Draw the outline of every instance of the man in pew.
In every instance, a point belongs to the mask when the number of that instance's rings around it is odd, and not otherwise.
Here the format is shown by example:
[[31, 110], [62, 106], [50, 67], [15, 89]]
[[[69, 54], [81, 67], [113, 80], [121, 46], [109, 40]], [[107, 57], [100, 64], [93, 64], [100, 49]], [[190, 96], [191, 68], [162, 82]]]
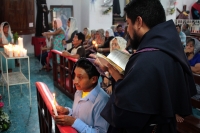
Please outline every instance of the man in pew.
[[93, 65], [93, 59], [80, 58], [77, 62], [74, 67], [73, 73], [74, 77], [74, 84], [77, 90], [75, 94], [74, 99], [73, 108], [71, 109], [67, 107], [57, 106], [58, 116], [54, 116], [56, 124], [62, 125], [65, 126], [71, 126], [77, 130], [78, 132], [85, 133], [105, 133], [107, 132], [108, 124], [103, 117], [100, 116], [100, 113], [106, 104], [109, 98], [109, 97], [106, 93], [100, 86], [98, 82], [98, 79], [100, 75], [100, 73], [103, 74], [100, 70]]
[[62, 55], [63, 54], [65, 56], [71, 57], [77, 59], [79, 59], [81, 57], [85, 57], [85, 50], [83, 46], [82, 47], [84, 40], [85, 42], [85, 37], [83, 33], [79, 32], [81, 33], [76, 33], [74, 37], [72, 42], [73, 46], [70, 50], [66, 51], [63, 51]]

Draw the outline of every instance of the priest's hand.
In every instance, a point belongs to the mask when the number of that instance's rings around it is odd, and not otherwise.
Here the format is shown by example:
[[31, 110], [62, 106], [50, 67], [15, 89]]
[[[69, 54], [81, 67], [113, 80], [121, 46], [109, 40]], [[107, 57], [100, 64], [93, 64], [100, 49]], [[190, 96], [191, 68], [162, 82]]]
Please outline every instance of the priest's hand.
[[60, 105], [56, 106], [57, 111], [58, 115], [68, 115], [69, 113], [69, 112], [68, 108], [66, 108], [62, 106], [58, 106]]
[[120, 80], [118, 79], [123, 79], [123, 75], [119, 73], [119, 71], [114, 68], [110, 63], [107, 64], [108, 70], [111, 75], [115, 80], [116, 81]]
[[55, 123], [63, 126], [69, 126], [73, 125], [73, 124], [76, 119], [74, 117], [66, 115], [57, 115], [59, 116], [54, 116]]

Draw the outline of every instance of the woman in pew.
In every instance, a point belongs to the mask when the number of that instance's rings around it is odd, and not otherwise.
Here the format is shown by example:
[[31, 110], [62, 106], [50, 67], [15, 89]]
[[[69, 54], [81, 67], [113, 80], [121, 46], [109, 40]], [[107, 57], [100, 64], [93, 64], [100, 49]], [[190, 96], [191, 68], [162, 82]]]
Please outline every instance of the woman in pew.
[[[120, 50], [126, 53], [128, 53], [128, 51], [126, 51], [126, 49], [127, 41], [122, 37], [117, 37], [113, 38], [110, 42], [110, 52], [116, 49]], [[102, 86], [110, 96], [112, 93], [112, 87], [111, 80], [107, 79], [109, 78], [104, 78]], [[107, 72], [105, 73], [106, 77], [110, 77], [110, 74]]]
[[93, 44], [93, 42], [95, 39], [96, 30], [91, 30], [91, 36], [86, 45], [83, 45], [85, 49], [86, 55], [87, 58], [91, 53], [96, 53], [95, 48]]
[[[195, 38], [189, 38], [186, 45], [185, 50], [185, 52], [190, 64], [192, 72], [198, 74], [200, 74], [200, 52], [199, 54], [200, 48], [200, 42]], [[197, 84], [196, 83], [197, 95], [193, 96], [194, 99], [199, 100], [200, 100], [200, 86]]]
[[106, 56], [110, 53], [110, 42], [114, 37], [114, 33], [112, 29], [107, 29], [105, 33], [105, 42], [102, 44], [100, 44], [96, 43], [98, 44], [97, 51], [98, 52], [99, 52]]
[[54, 116], [55, 122], [60, 125], [65, 126], [71, 126], [79, 132], [82, 133], [106, 133], [109, 125], [108, 124], [100, 115], [100, 113], [105, 106], [109, 98], [109, 96], [101, 89], [99, 84], [98, 83], [98, 79], [100, 75], [100, 74], [104, 74], [94, 65], [94, 60], [92, 59], [80, 58], [75, 65], [73, 71], [74, 80], [74, 84], [77, 90], [74, 97], [74, 101], [72, 109], [68, 108], [69, 107], [56, 106], [58, 114], [58, 116]]
[[[14, 43], [12, 42], [13, 34], [11, 32], [11, 28], [8, 22], [3, 22], [1, 23], [0, 32], [0, 51], [4, 51], [4, 50], [3, 46], [10, 43]], [[14, 60], [8, 60], [8, 69], [14, 69], [15, 64]], [[5, 58], [2, 58], [3, 71], [7, 70], [6, 69], [6, 62]]]
[[186, 50], [184, 50], [188, 59], [189, 63], [191, 67], [192, 72], [198, 74], [200, 74], [200, 52], [199, 54], [200, 48], [200, 43], [197, 39], [193, 38], [190, 38], [187, 42], [185, 49]]
[[104, 34], [104, 30], [103, 29], [99, 29], [98, 31], [97, 29], [95, 36], [95, 40], [99, 47], [100, 44], [100, 46], [104, 44], [105, 40]]
[[83, 29], [83, 33], [85, 36], [85, 42], [84, 40], [83, 45], [87, 45], [89, 40], [90, 40], [91, 36], [91, 32], [89, 28], [85, 28]]
[[62, 43], [66, 49], [67, 50], [71, 49], [72, 47], [72, 42], [74, 37], [77, 32], [78, 34], [78, 27], [77, 29], [76, 19], [72, 17], [70, 17], [67, 22], [67, 31], [66, 29], [65, 39], [63, 39]]

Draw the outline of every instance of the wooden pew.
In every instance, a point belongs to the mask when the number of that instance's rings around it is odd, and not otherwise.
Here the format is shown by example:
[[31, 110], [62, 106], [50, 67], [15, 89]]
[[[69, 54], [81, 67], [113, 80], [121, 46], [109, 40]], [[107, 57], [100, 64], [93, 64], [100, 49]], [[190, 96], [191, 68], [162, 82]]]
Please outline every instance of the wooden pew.
[[[200, 119], [195, 117], [196, 116], [191, 115], [189, 116], [188, 116], [184, 118], [184, 122], [182, 123], [177, 123], [177, 129], [179, 133], [200, 133]], [[192, 107], [199, 109], [200, 109], [200, 101], [196, 100], [192, 98], [191, 97], [191, 101]], [[194, 74], [193, 75], [195, 83], [200, 85], [200, 75]]]
[[50, 132], [59, 133], [77, 133], [77, 131], [73, 128], [70, 126], [60, 126], [55, 124], [55, 129], [52, 129], [52, 119], [53, 121], [52, 114], [52, 109], [53, 97], [51, 93], [46, 85], [47, 84], [45, 84], [41, 82], [36, 82], [37, 95], [38, 109], [39, 122], [40, 128], [40, 133], [52, 133]]
[[[78, 60], [70, 57], [66, 57], [62, 56], [62, 52], [55, 50], [50, 51], [52, 52], [53, 72], [53, 77], [54, 85], [65, 94], [72, 99], [74, 98], [74, 95], [76, 91], [73, 84], [72, 71], [74, 64]], [[57, 56], [61, 57], [60, 58], [60, 63], [57, 63]], [[58, 73], [58, 69], [57, 71], [58, 66], [60, 69], [60, 73]], [[66, 61], [67, 60], [69, 61]]]

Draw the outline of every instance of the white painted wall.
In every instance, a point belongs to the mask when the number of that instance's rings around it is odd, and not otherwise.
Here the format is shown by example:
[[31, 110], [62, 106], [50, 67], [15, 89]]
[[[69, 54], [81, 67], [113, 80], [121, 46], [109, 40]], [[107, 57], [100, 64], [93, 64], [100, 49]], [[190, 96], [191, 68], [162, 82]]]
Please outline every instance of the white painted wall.
[[[81, 3], [81, 11], [79, 12], [80, 14], [79, 20], [80, 18], [79, 23], [80, 21], [80, 30], [78, 30], [82, 32], [85, 27], [89, 27], [88, 28], [90, 27], [89, 23], [90, 19], [90, 6], [91, 0], [83, 0], [85, 1], [82, 0]], [[81, 0], [77, 0], [79, 1]]]
[[109, 13], [105, 15], [102, 14], [103, 11], [107, 9], [107, 7], [103, 7], [100, 5], [103, 5], [103, 0], [96, 0], [94, 4], [91, 4], [90, 2], [90, 11], [89, 9], [90, 14], [89, 19], [90, 17], [89, 22], [89, 28], [92, 29], [99, 29], [103, 28], [105, 30], [111, 27], [112, 23], [112, 11]]
[[74, 11], [74, 18], [75, 18], [77, 23], [78, 31], [82, 31], [81, 28], [81, 22], [82, 22], [81, 18], [82, 10], [81, 12], [82, 7], [81, 2], [82, 4], [83, 0], [72, 0], [72, 3]]
[[166, 11], [167, 9], [167, 7], [168, 9], [170, 5], [170, 1], [168, 0], [160, 0], [162, 5], [163, 5], [163, 7], [165, 10], [166, 16], [166, 20], [171, 20], [171, 18], [174, 22], [176, 18], [176, 11], [174, 14], [170, 15], [168, 15]]

